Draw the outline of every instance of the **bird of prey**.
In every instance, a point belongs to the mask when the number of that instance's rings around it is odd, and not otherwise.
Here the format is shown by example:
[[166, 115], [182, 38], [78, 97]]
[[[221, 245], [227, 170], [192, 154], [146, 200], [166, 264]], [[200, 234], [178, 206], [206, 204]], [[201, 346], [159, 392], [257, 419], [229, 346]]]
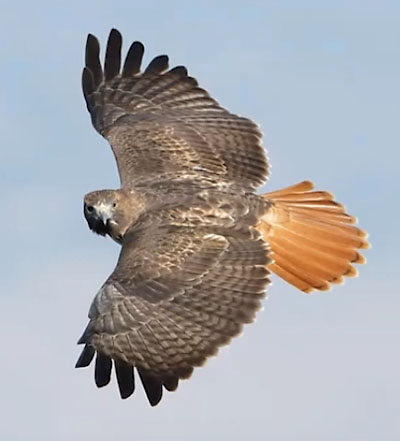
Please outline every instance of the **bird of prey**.
[[268, 175], [268, 164], [259, 127], [250, 120], [233, 114], [219, 105], [181, 65], [169, 70], [167, 55], [155, 57], [145, 69], [141, 70], [144, 47], [139, 41], [131, 45], [121, 67], [122, 35], [113, 28], [107, 43], [104, 66], [100, 62], [98, 41], [92, 34], [87, 37], [85, 64], [82, 76], [83, 92], [94, 128], [110, 143], [116, 159], [121, 183], [121, 189], [93, 191], [84, 197], [84, 215], [91, 230], [100, 235], [109, 236], [122, 246], [116, 267], [97, 294], [90, 308], [88, 325], [78, 343], [85, 346], [75, 366], [86, 367], [95, 358], [95, 382], [99, 388], [109, 383], [114, 367], [121, 398], [128, 398], [135, 390], [135, 370], [139, 376], [151, 406], [159, 404], [164, 390], [176, 391], [179, 380], [189, 378], [195, 366], [199, 366], [241, 332], [243, 325], [252, 322], [264, 296], [271, 271], [303, 292], [326, 289], [357, 273], [352, 264], [363, 263], [364, 259], [358, 250], [367, 247], [366, 234], [354, 225], [355, 221], [328, 191], [313, 191], [313, 185], [309, 180], [267, 194], [256, 194], [256, 189], [266, 182]]

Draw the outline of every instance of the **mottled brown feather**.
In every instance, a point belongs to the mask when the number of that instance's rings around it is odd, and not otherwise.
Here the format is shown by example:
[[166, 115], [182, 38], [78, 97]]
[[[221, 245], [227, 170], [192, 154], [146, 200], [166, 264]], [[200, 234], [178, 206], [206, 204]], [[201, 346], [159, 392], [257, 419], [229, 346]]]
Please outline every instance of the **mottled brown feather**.
[[104, 73], [101, 67], [99, 56], [99, 44], [96, 38], [90, 35], [87, 41], [86, 64], [82, 77], [83, 91], [95, 128], [108, 139], [115, 154], [123, 188], [134, 188], [146, 182], [167, 181], [172, 185], [177, 181], [187, 178], [240, 187], [244, 189], [253, 189], [263, 184], [267, 177], [268, 169], [265, 153], [261, 145], [261, 134], [257, 126], [250, 120], [231, 114], [220, 106], [205, 90], [198, 87], [196, 80], [188, 76], [186, 68], [179, 66], [168, 71], [168, 57], [164, 55], [154, 58], [142, 74], [139, 73], [143, 52], [143, 45], [135, 43], [131, 46], [125, 61], [122, 75], [120, 75], [122, 37], [119, 32], [113, 29], [110, 34], [106, 51]]
[[[90, 311], [90, 323], [80, 342], [91, 345], [99, 354], [96, 359], [96, 382], [100, 387], [109, 381], [110, 370], [106, 360], [113, 358], [138, 369], [150, 403], [155, 406], [162, 397], [161, 385], [168, 390], [176, 390], [179, 380], [190, 377], [193, 367], [202, 365], [209, 357], [216, 354], [219, 348], [241, 332], [243, 324], [253, 321], [269, 280], [266, 266], [269, 262], [267, 247], [258, 234], [247, 232], [242, 217], [239, 221], [237, 237], [231, 235], [226, 231], [225, 236], [191, 228], [162, 228], [140, 234], [127, 235], [117, 267], [96, 297]], [[125, 374], [118, 373], [121, 396], [130, 396], [129, 385], [124, 387]]]
[[[175, 391], [181, 379], [189, 378], [194, 370], [242, 331], [243, 325], [253, 321], [264, 297], [271, 270], [304, 292], [329, 289], [332, 283], [340, 283], [344, 276], [355, 276], [353, 264], [365, 262], [358, 249], [367, 247], [366, 234], [354, 225], [355, 219], [328, 192], [312, 191], [313, 185], [309, 180], [259, 197], [252, 192], [267, 179], [268, 166], [259, 128], [251, 120], [232, 114], [223, 108], [180, 65], [169, 70], [167, 55], [157, 56], [141, 74], [144, 46], [135, 41], [129, 49], [121, 72], [122, 36], [113, 28], [108, 39], [103, 70], [100, 61], [100, 45], [94, 36], [88, 35], [82, 81], [83, 94], [94, 126], [110, 143], [116, 158], [122, 186], [121, 190], [94, 191], [85, 196], [85, 216], [91, 229], [99, 234], [107, 234], [122, 245], [117, 266], [96, 296], [89, 311], [89, 323], [78, 343], [85, 345], [75, 367], [87, 367], [95, 357], [95, 382], [99, 388], [108, 384], [114, 367], [121, 398], [127, 398], [135, 392], [134, 370], [138, 372], [150, 405], [155, 406], [162, 400], [163, 390]], [[105, 221], [101, 216], [93, 217], [94, 206], [113, 215]]]

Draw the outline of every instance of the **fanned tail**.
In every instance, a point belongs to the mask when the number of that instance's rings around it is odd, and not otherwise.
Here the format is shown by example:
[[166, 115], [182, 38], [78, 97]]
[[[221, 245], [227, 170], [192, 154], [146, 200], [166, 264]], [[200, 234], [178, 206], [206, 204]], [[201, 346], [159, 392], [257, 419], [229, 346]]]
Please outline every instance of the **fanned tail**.
[[264, 198], [272, 203], [271, 207], [263, 217], [257, 227], [271, 248], [273, 262], [269, 265], [269, 269], [302, 291], [308, 293], [314, 290], [328, 290], [332, 284], [343, 283], [343, 276], [352, 277], [357, 276], [357, 270], [351, 265], [365, 263], [365, 258], [359, 253], [358, 249], [365, 249], [369, 247], [366, 233], [354, 225], [356, 219], [345, 212], [344, 206], [334, 201], [333, 195], [324, 191], [310, 191], [315, 187], [311, 181], [304, 181], [281, 190], [263, 194]]

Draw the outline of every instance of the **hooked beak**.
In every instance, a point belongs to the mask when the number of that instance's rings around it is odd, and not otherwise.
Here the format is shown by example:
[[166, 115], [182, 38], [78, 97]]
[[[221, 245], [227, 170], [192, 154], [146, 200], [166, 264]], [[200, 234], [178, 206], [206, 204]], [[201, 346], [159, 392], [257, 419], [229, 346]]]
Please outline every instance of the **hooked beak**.
[[94, 210], [87, 217], [85, 213], [85, 216], [87, 221], [90, 229], [94, 232], [104, 237], [108, 232], [108, 226], [111, 221], [112, 223], [112, 207], [108, 204], [101, 203], [93, 206]]
[[112, 217], [112, 209], [110, 205], [108, 204], [101, 203], [97, 205], [94, 205], [94, 212], [96, 217], [103, 222], [104, 225], [107, 225], [107, 221], [109, 221]]

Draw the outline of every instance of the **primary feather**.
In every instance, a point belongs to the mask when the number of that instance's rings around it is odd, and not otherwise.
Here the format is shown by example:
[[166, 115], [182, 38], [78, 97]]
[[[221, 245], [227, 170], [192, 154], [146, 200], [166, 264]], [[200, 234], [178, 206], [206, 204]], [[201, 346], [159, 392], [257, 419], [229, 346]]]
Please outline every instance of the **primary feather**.
[[112, 29], [107, 45], [104, 72], [99, 61], [99, 44], [96, 38], [89, 34], [87, 42], [85, 67], [82, 76], [83, 91], [94, 127], [110, 142], [116, 158], [123, 188], [133, 188], [156, 181], [164, 180], [173, 185], [176, 181], [189, 178], [236, 185], [246, 189], [255, 188], [263, 183], [267, 176], [267, 160], [261, 144], [261, 134], [257, 126], [250, 120], [232, 114], [223, 108], [203, 89], [199, 87], [197, 81], [188, 75], [187, 70], [181, 66], [168, 70], [168, 58], [164, 55], [154, 58], [142, 74], [140, 70], [144, 49], [140, 42], [133, 43], [127, 54], [122, 73], [120, 72], [122, 38], [118, 31]]

